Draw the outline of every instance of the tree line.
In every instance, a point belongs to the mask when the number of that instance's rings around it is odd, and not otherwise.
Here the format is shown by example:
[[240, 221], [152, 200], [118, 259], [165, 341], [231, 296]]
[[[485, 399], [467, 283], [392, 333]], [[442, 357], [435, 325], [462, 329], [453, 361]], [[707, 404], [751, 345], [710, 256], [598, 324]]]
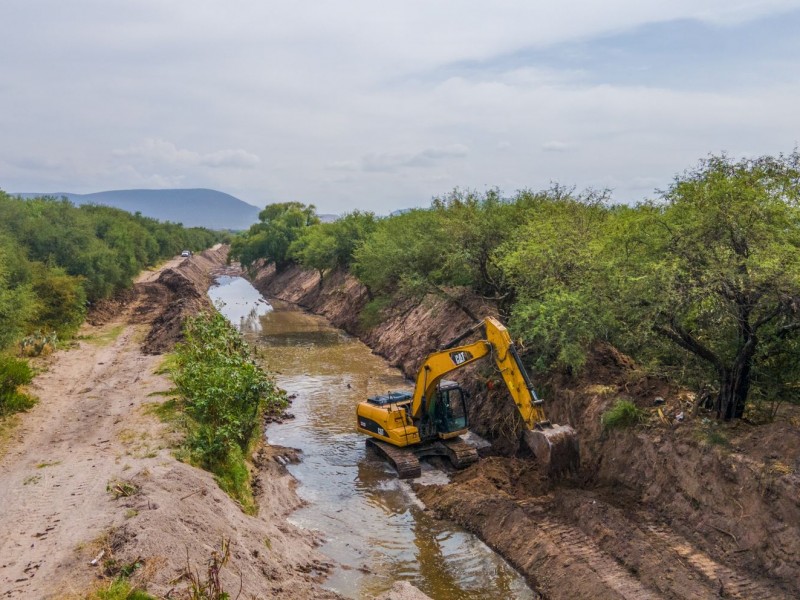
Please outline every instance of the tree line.
[[332, 223], [319, 223], [314, 207], [292, 202], [267, 206], [256, 225], [232, 241], [232, 257], [249, 266], [261, 258], [281, 269], [293, 263], [324, 273], [336, 268], [347, 268], [369, 288], [373, 309], [410, 296], [439, 295], [457, 303], [464, 289], [495, 302], [514, 334], [524, 340], [528, 359], [537, 370], [562, 369], [579, 373], [598, 340], [612, 343], [649, 370], [709, 396], [719, 419], [741, 418], [748, 404], [798, 402], [800, 375], [800, 153], [791, 154], [734, 160], [724, 155], [710, 157], [680, 175], [656, 198], [631, 205], [614, 204], [606, 191], [582, 192], [556, 185], [545, 191], [520, 190], [508, 198], [496, 189], [481, 192], [457, 189], [432, 201], [431, 207], [384, 218], [361, 212], [351, 213]]
[[25, 200], [0, 191], [0, 374], [14, 373], [0, 378], [0, 415], [10, 405], [17, 386], [30, 378], [28, 369], [10, 356], [18, 343], [30, 337], [51, 343], [75, 332], [84, 319], [88, 306], [130, 286], [134, 278], [141, 270], [178, 253], [183, 249], [201, 250], [220, 240], [221, 234], [202, 228], [184, 228], [181, 224], [168, 223], [109, 207], [92, 205], [76, 206], [67, 200], [48, 197]]

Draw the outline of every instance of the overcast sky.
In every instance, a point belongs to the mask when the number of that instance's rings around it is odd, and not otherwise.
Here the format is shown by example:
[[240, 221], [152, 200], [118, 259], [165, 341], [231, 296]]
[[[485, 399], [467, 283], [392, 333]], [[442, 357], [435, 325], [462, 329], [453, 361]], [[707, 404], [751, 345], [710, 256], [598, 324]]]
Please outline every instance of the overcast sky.
[[431, 198], [455, 188], [498, 187], [508, 195], [521, 188], [543, 189], [552, 183], [612, 189], [615, 202], [633, 202], [649, 197], [704, 156], [725, 151], [736, 157], [790, 152], [800, 140], [800, 0], [562, 0], [401, 0], [275, 1], [265, 0], [1, 0], [0, 5], [0, 189], [11, 192], [90, 192], [124, 188], [207, 187], [227, 192], [255, 205], [292, 200], [316, 204], [320, 212], [340, 213], [358, 208], [385, 214], [397, 208], [428, 205]]

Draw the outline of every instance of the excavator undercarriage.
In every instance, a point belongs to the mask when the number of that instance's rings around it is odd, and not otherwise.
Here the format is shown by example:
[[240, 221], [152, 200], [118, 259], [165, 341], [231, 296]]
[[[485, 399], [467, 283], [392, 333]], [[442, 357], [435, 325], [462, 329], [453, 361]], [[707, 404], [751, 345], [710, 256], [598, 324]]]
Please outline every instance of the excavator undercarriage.
[[456, 438], [426, 442], [412, 446], [400, 447], [371, 438], [366, 439], [366, 445], [392, 464], [401, 479], [420, 477], [421, 471], [420, 458], [435, 456], [440, 456], [448, 459], [451, 465], [457, 469], [462, 469], [478, 461], [479, 457], [478, 450], [460, 438]]

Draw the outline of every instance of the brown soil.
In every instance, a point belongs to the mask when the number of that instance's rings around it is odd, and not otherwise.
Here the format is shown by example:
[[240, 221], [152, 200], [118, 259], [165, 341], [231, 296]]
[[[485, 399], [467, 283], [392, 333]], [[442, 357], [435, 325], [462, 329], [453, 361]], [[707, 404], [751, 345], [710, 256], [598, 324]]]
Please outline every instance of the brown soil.
[[177, 461], [168, 446], [181, 434], [154, 416], [153, 407], [164, 401], [163, 393], [172, 386], [167, 377], [156, 373], [163, 358], [156, 353], [166, 350], [180, 337], [180, 324], [184, 316], [209, 306], [205, 296], [210, 272], [224, 264], [225, 250], [220, 248], [186, 259], [174, 259], [158, 270], [144, 275], [130, 292], [96, 307], [73, 348], [44, 359], [30, 391], [40, 399], [36, 407], [22, 416], [7, 440], [0, 471], [0, 598], [80, 598], [91, 586], [106, 585], [104, 575], [138, 563], [132, 579], [155, 595], [179, 598], [188, 585], [187, 565], [204, 580], [209, 559], [225, 539], [230, 543], [230, 560], [222, 572], [223, 585], [233, 598], [242, 587], [241, 598], [339, 598], [319, 585], [331, 565], [316, 550], [315, 534], [290, 526], [285, 517], [301, 503], [293, 491], [295, 483], [283, 466], [295, 456], [292, 450], [265, 446], [258, 457], [260, 515], [248, 516], [218, 487], [210, 474]]
[[[800, 415], [787, 409], [775, 423], [757, 426], [744, 423], [717, 426], [695, 407], [693, 396], [643, 372], [628, 358], [609, 346], [599, 345], [580, 378], [559, 374], [537, 383], [551, 421], [575, 426], [581, 441], [582, 471], [573, 481], [547, 481], [520, 443], [522, 423], [489, 364], [463, 371], [457, 377], [472, 393], [470, 412], [472, 429], [491, 440], [493, 456], [456, 475], [448, 486], [417, 487], [418, 495], [430, 508], [472, 530], [519, 569], [545, 598], [800, 598]], [[279, 275], [269, 268], [260, 270], [254, 280], [263, 294], [300, 304], [356, 335], [411, 377], [426, 354], [468, 328], [473, 322], [457, 304], [434, 296], [386, 309], [378, 326], [364, 330], [358, 315], [369, 299], [366, 290], [344, 272], [332, 273], [320, 284], [318, 274], [291, 268]], [[620, 397], [635, 402], [646, 414], [646, 423], [631, 429], [604, 431], [599, 417]], [[494, 309], [474, 299], [460, 298], [477, 315], [494, 314]]]

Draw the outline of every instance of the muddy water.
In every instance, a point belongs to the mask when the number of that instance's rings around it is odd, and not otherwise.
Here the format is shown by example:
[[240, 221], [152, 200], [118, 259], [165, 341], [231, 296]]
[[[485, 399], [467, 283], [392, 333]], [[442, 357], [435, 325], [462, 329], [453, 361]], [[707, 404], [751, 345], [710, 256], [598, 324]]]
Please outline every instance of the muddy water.
[[[278, 384], [294, 397], [292, 409], [294, 420], [269, 426], [266, 432], [270, 442], [302, 449], [303, 461], [289, 468], [300, 483], [298, 493], [308, 504], [291, 518], [299, 526], [320, 531], [326, 540], [321, 550], [342, 565], [329, 578], [325, 585], [351, 598], [370, 598], [390, 588], [395, 580], [409, 580], [435, 600], [537, 598], [518, 573], [477, 538], [449, 522], [434, 519], [415, 497], [408, 483], [398, 480], [389, 466], [365, 450], [364, 437], [354, 431], [356, 404], [369, 395], [410, 387], [409, 382], [356, 339], [331, 326], [327, 321], [275, 300], [272, 311], [249, 318], [260, 322], [255, 326], [236, 313], [232, 320], [256, 339], [270, 369], [276, 372]], [[241, 280], [233, 278], [212, 289], [212, 298], [224, 300], [223, 314], [242, 299], [235, 296]], [[441, 482], [446, 475], [426, 465], [421, 482]]]

